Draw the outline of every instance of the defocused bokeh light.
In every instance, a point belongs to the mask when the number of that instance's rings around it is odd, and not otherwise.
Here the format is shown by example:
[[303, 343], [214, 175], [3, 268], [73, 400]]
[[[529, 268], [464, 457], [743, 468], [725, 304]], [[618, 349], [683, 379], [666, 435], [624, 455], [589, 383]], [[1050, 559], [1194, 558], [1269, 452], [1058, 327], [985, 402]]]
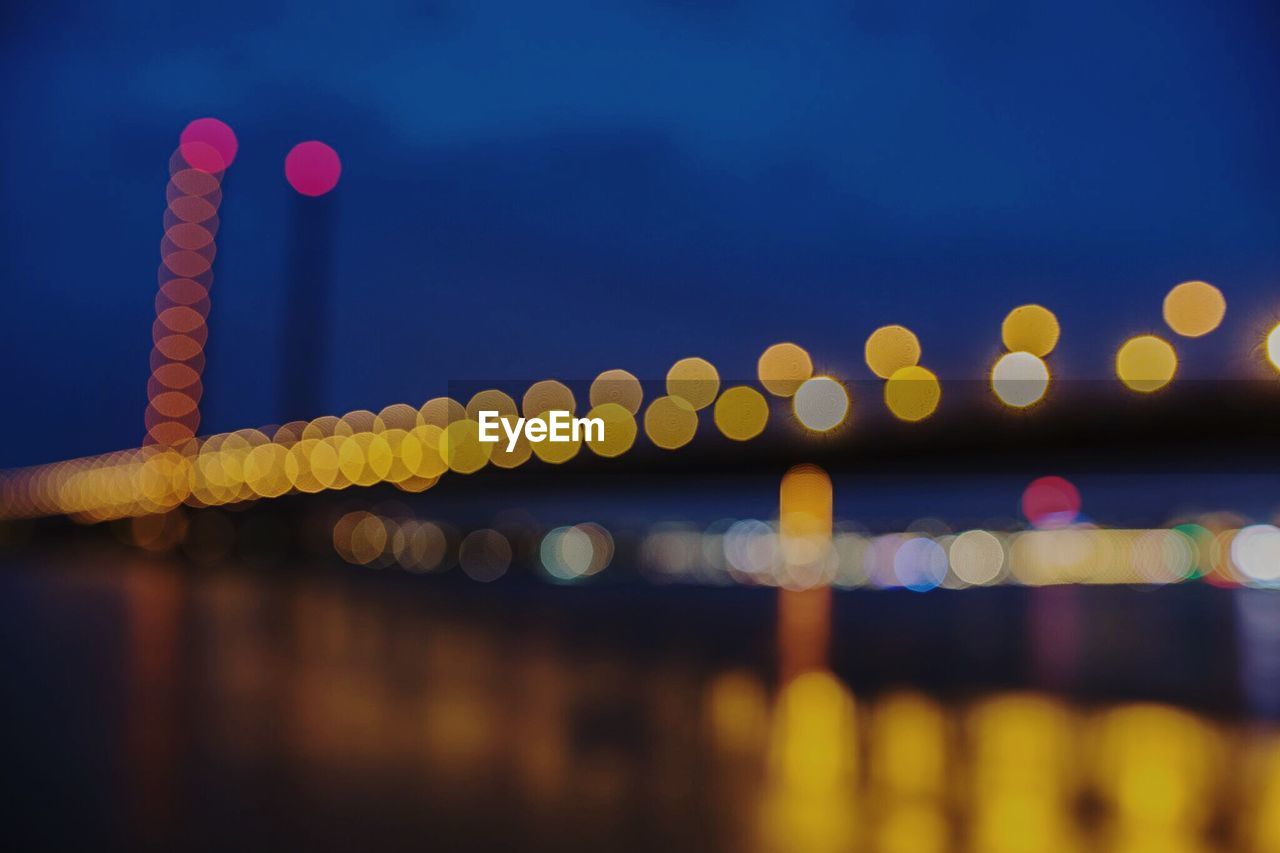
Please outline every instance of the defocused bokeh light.
[[713, 414], [715, 424], [722, 434], [731, 439], [738, 441], [746, 441], [759, 435], [767, 424], [769, 412], [768, 403], [760, 392], [747, 386], [735, 386], [724, 391], [716, 401]]
[[614, 403], [620, 405], [633, 415], [638, 414], [643, 400], [643, 389], [638, 379], [627, 370], [614, 369], [601, 372], [593, 382], [589, 391], [589, 400], [592, 406], [598, 406], [604, 403]]
[[480, 441], [479, 424], [471, 419], [465, 418], [449, 424], [438, 437], [438, 452], [450, 470], [464, 474], [474, 473], [486, 465], [496, 444]]
[[291, 187], [301, 195], [315, 197], [325, 195], [336, 187], [340, 177], [342, 168], [340, 159], [335, 150], [323, 142], [312, 140], [296, 144], [286, 155], [284, 167], [286, 178]]
[[227, 124], [216, 118], [208, 117], [194, 120], [187, 125], [180, 135], [179, 150], [185, 161], [192, 167], [207, 173], [221, 173], [234, 162], [238, 149], [238, 141], [234, 132]]
[[921, 356], [921, 348], [917, 336], [910, 330], [900, 325], [889, 325], [875, 329], [865, 342], [864, 355], [867, 366], [880, 378], [889, 379], [897, 371], [903, 368], [917, 365]]
[[669, 396], [685, 399], [696, 411], [713, 404], [720, 387], [720, 378], [717, 370], [711, 363], [704, 359], [696, 357], [682, 358], [670, 368], [666, 377], [666, 389]]
[[1251, 580], [1267, 586], [1280, 585], [1280, 529], [1270, 524], [1262, 524], [1244, 528], [1237, 533], [1231, 544], [1231, 558], [1237, 569]]
[[967, 584], [980, 586], [992, 583], [999, 577], [1004, 567], [1005, 559], [1004, 548], [999, 538], [990, 532], [982, 530], [970, 530], [959, 535], [950, 543], [949, 560], [952, 569], [960, 580]]
[[1162, 339], [1153, 335], [1142, 335], [1130, 339], [1123, 344], [1117, 353], [1115, 367], [1118, 378], [1129, 388], [1140, 393], [1152, 393], [1166, 386], [1174, 378], [1178, 365], [1176, 352], [1171, 345]]
[[657, 398], [651, 402], [644, 415], [644, 429], [651, 442], [658, 447], [668, 450], [676, 449], [690, 442], [693, 438], [698, 426], [698, 413], [684, 397], [668, 395]]
[[615, 402], [604, 402], [596, 405], [588, 412], [587, 418], [600, 418], [604, 423], [603, 434], [597, 437], [593, 435], [587, 442], [590, 449], [598, 455], [605, 457], [615, 457], [624, 453], [633, 446], [638, 431], [638, 427], [632, 411], [623, 405]]
[[563, 383], [556, 380], [542, 380], [532, 384], [526, 391], [522, 398], [521, 411], [526, 418], [534, 418], [552, 411], [564, 411], [574, 415], [576, 411], [576, 401], [571, 389]]
[[760, 382], [769, 393], [781, 397], [789, 397], [795, 394], [802, 383], [813, 375], [813, 365], [810, 355], [803, 348], [793, 343], [787, 342], [770, 345], [760, 357], [757, 364], [757, 375]]
[[1176, 333], [1185, 337], [1195, 338], [1203, 336], [1217, 329], [1222, 322], [1226, 311], [1226, 301], [1220, 290], [1212, 285], [1202, 281], [1188, 281], [1175, 286], [1166, 296], [1163, 303], [1163, 316], [1168, 326]]
[[1047, 391], [1050, 377], [1048, 368], [1042, 359], [1029, 352], [1019, 351], [1004, 354], [992, 368], [991, 382], [994, 393], [1006, 405], [1016, 408], [1025, 408], [1041, 400]]
[[473, 580], [490, 583], [505, 574], [512, 560], [512, 551], [510, 543], [500, 531], [489, 529], [479, 529], [468, 534], [459, 544], [458, 555], [458, 562], [464, 573]]
[[793, 400], [793, 410], [796, 417], [807, 429], [817, 432], [828, 432], [843, 424], [848, 414], [850, 403], [848, 393], [841, 383], [830, 377], [820, 376], [805, 380], [796, 391]]
[[895, 417], [903, 421], [912, 422], [923, 420], [935, 412], [941, 400], [941, 386], [936, 376], [928, 369], [918, 366], [909, 366], [898, 369], [891, 375], [885, 385], [884, 394], [886, 406]]
[[1001, 331], [1003, 343], [1010, 352], [1027, 352], [1042, 359], [1054, 350], [1059, 340], [1060, 328], [1057, 318], [1052, 312], [1040, 305], [1030, 304], [1017, 307], [1010, 312], [1003, 321]]
[[1054, 528], [1069, 525], [1078, 517], [1082, 504], [1079, 490], [1069, 481], [1059, 476], [1045, 476], [1032, 481], [1025, 489], [1022, 497], [1021, 506], [1024, 515], [1036, 528]]

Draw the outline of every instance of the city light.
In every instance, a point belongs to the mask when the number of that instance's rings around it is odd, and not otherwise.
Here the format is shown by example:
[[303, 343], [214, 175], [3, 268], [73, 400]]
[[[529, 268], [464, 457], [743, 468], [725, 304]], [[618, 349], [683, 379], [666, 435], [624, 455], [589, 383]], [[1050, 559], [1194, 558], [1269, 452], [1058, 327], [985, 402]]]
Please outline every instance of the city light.
[[991, 382], [994, 393], [1005, 404], [1014, 408], [1025, 408], [1034, 404], [1043, 398], [1048, 389], [1050, 377], [1047, 365], [1038, 357], [1029, 352], [1020, 351], [1005, 354], [997, 361], [992, 370]]
[[1178, 367], [1177, 356], [1172, 346], [1162, 339], [1152, 335], [1142, 335], [1130, 339], [1123, 344], [1117, 354], [1115, 367], [1118, 378], [1131, 390], [1141, 393], [1152, 393], [1168, 385], [1173, 379]]
[[1033, 304], [1021, 306], [1012, 310], [1006, 317], [1002, 324], [1001, 334], [1004, 345], [1011, 352], [1027, 352], [1042, 359], [1051, 353], [1058, 343], [1060, 332], [1060, 327], [1056, 316], [1050, 311], [1042, 306]]
[[1189, 281], [1176, 286], [1166, 296], [1163, 305], [1163, 316], [1167, 325], [1176, 333], [1184, 337], [1195, 338], [1204, 336], [1218, 328], [1222, 322], [1226, 311], [1226, 300], [1219, 289], [1203, 281]]
[[878, 328], [868, 337], [864, 350], [866, 364], [876, 376], [887, 380], [897, 371], [903, 368], [918, 365], [921, 355], [921, 347], [918, 339], [912, 331], [900, 325], [891, 325]]

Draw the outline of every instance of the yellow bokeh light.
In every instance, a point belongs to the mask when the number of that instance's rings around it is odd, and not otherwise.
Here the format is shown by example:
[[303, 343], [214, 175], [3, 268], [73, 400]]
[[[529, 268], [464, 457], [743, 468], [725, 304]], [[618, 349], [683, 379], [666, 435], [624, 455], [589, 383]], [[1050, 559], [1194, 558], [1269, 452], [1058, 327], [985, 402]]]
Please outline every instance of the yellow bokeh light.
[[1015, 308], [1007, 315], [1002, 324], [1001, 332], [1004, 345], [1011, 352], [1024, 351], [1041, 358], [1048, 355], [1057, 345], [1060, 335], [1060, 328], [1058, 320], [1052, 312], [1040, 305], [1029, 304]]
[[668, 395], [655, 399], [649, 406], [645, 413], [644, 424], [645, 433], [654, 444], [660, 448], [672, 450], [683, 446], [693, 439], [698, 425], [697, 412], [685, 398]]
[[440, 439], [445, 429], [433, 424], [424, 424], [414, 428], [402, 445], [403, 461], [413, 476], [418, 478], [432, 480], [442, 475], [448, 468], [443, 455], [440, 451]]
[[624, 453], [633, 446], [638, 429], [633, 413], [620, 403], [612, 402], [604, 402], [593, 407], [588, 413], [587, 418], [600, 418], [604, 423], [603, 436], [598, 439], [593, 436], [587, 443], [589, 448], [598, 455], [605, 457], [615, 457]]
[[941, 388], [936, 376], [930, 371], [920, 366], [908, 366], [900, 369], [893, 374], [885, 385], [885, 403], [894, 416], [904, 421], [915, 422], [925, 419], [934, 413], [940, 401]]
[[912, 331], [900, 325], [890, 325], [878, 328], [867, 339], [864, 351], [866, 364], [879, 378], [888, 379], [900, 368], [917, 365], [922, 354], [918, 338]]
[[[581, 449], [582, 441], [580, 436], [564, 441], [554, 441], [547, 440], [531, 442], [533, 453], [541, 460], [550, 464], [561, 464], [575, 457]], [[544, 434], [550, 434], [550, 424], [548, 416], [542, 415], [535, 418], [530, 418], [531, 421], [539, 421], [546, 425], [542, 428]], [[558, 406], [552, 406], [556, 410], [565, 410]]]
[[1207, 334], [1219, 327], [1225, 315], [1226, 301], [1220, 290], [1212, 285], [1202, 281], [1188, 281], [1175, 286], [1166, 296], [1163, 303], [1163, 316], [1165, 321], [1174, 332], [1185, 337], [1197, 338]]
[[1280, 370], [1280, 325], [1276, 325], [1270, 332], [1266, 340], [1266, 347], [1267, 357], [1272, 366], [1277, 370]]
[[496, 411], [500, 416], [514, 418], [519, 415], [514, 400], [504, 392], [494, 389], [487, 389], [476, 393], [466, 405], [466, 417], [478, 421], [480, 411]]
[[253, 448], [245, 459], [244, 474], [247, 483], [258, 497], [276, 497], [288, 491], [291, 485], [285, 469], [285, 461], [288, 456], [288, 450], [280, 444], [268, 443]]
[[669, 370], [666, 377], [666, 389], [669, 396], [684, 398], [696, 411], [709, 406], [716, 398], [720, 385], [719, 375], [714, 365], [702, 358], [691, 357], [678, 360]]
[[564, 411], [571, 413], [576, 412], [576, 401], [572, 392], [567, 386], [557, 380], [542, 380], [531, 385], [522, 398], [522, 413], [527, 418], [534, 418], [553, 410]]
[[639, 411], [643, 398], [643, 389], [638, 379], [628, 371], [619, 369], [605, 370], [595, 378], [589, 390], [589, 399], [591, 406], [596, 407], [606, 403], [614, 403], [621, 406], [634, 416]]
[[993, 367], [991, 377], [992, 388], [997, 397], [1008, 406], [1016, 408], [1025, 408], [1037, 402], [1044, 397], [1049, 385], [1050, 373], [1044, 361], [1029, 352], [1012, 352], [1001, 357]]
[[479, 424], [475, 421], [465, 418], [449, 424], [440, 435], [438, 441], [438, 450], [441, 457], [450, 470], [465, 474], [473, 473], [481, 469], [489, 460], [492, 450], [497, 445], [479, 441]]
[[342, 416], [335, 428], [335, 434], [349, 437], [361, 432], [373, 432], [378, 417], [372, 412], [367, 410], [354, 410]]
[[793, 396], [802, 383], [813, 375], [813, 365], [810, 356], [804, 349], [793, 343], [786, 342], [775, 344], [767, 348], [758, 360], [757, 369], [758, 378], [767, 391], [775, 396], [788, 397]]
[[460, 403], [448, 397], [438, 397], [427, 401], [419, 410], [421, 423], [435, 426], [443, 430], [452, 423], [466, 417], [466, 411]]
[[737, 386], [728, 389], [717, 399], [714, 409], [714, 421], [718, 429], [728, 438], [739, 441], [744, 441], [754, 438], [764, 430], [768, 420], [769, 408], [764, 396], [754, 389], [747, 386]]
[[380, 432], [392, 429], [398, 429], [406, 431], [412, 430], [421, 420], [419, 411], [412, 406], [402, 403], [397, 403], [383, 408], [378, 414], [375, 420], [374, 430]]
[[1142, 335], [1130, 339], [1121, 346], [1116, 356], [1116, 372], [1119, 379], [1130, 389], [1142, 393], [1151, 393], [1167, 385], [1174, 377], [1178, 364], [1176, 353], [1173, 347], [1161, 338], [1151, 335]]
[[843, 385], [830, 377], [821, 376], [812, 378], [801, 384], [793, 399], [793, 410], [796, 417], [806, 428], [816, 432], [825, 432], [835, 429], [845, 421], [849, 408], [849, 396]]
[[533, 449], [523, 429], [519, 430], [514, 446], [508, 451], [508, 430], [514, 430], [518, 421], [514, 409], [514, 401], [511, 405], [512, 411], [501, 415], [500, 419], [505, 425], [499, 427], [500, 440], [493, 444], [493, 448], [489, 459], [490, 463], [499, 468], [512, 469], [524, 464], [533, 455]]

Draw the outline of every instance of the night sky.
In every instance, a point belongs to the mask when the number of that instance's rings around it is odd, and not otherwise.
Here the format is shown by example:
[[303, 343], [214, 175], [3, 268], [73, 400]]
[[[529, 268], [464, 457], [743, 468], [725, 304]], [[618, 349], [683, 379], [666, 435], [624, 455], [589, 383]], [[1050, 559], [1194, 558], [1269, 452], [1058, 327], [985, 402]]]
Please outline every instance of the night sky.
[[282, 328], [300, 313], [286, 298], [294, 233], [307, 205], [283, 180], [283, 156], [298, 140], [323, 139], [341, 154], [345, 173], [328, 203], [333, 227], [310, 242], [332, 260], [323, 414], [438, 396], [453, 379], [586, 379], [615, 366], [652, 378], [686, 354], [710, 358], [726, 377], [751, 379], [759, 351], [777, 340], [795, 339], [838, 376], [863, 379], [862, 341], [876, 325], [900, 321], [920, 333], [925, 363], [945, 378], [981, 376], [998, 352], [1000, 318], [1015, 304], [1037, 300], [1059, 313], [1065, 337], [1051, 364], [1059, 377], [1108, 377], [1116, 344], [1134, 332], [1161, 330], [1160, 299], [1175, 282], [1201, 277], [1223, 288], [1230, 307], [1222, 331], [1179, 347], [1186, 376], [1252, 376], [1262, 333], [1280, 317], [1280, 5], [1166, 0], [1049, 3], [906, 0], [769, 4], [755, 2], [399, 3], [192, 3], [157, 12], [151, 3], [53, 3], [0, 10], [3, 127], [0, 248], [0, 467], [136, 446], [141, 441], [168, 160], [187, 121], [216, 115], [237, 131], [241, 150], [226, 179], [212, 301], [203, 432], [279, 422]]

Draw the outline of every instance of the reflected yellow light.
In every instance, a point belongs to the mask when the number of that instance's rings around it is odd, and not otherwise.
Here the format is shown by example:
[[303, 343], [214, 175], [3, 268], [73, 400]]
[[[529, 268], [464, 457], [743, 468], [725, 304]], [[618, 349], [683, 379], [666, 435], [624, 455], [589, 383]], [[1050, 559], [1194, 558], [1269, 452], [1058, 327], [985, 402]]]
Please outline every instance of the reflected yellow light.
[[1270, 332], [1266, 340], [1266, 347], [1267, 357], [1272, 366], [1277, 370], [1280, 370], [1280, 325], [1276, 325]]
[[504, 575], [511, 562], [513, 554], [510, 544], [504, 535], [496, 530], [480, 529], [470, 533], [459, 543], [458, 563], [465, 574], [472, 579], [482, 582], [490, 582]]
[[913, 802], [908, 800], [895, 802], [879, 818], [875, 834], [877, 850], [881, 853], [940, 853], [952, 849], [950, 843], [953, 833], [941, 804], [930, 802]]
[[475, 421], [464, 418], [448, 425], [438, 437], [438, 453], [450, 470], [465, 474], [469, 474], [479, 470], [487, 463], [495, 444], [479, 441], [479, 424]]
[[1071, 808], [1079, 747], [1075, 740], [1073, 722], [1068, 712], [1056, 703], [1038, 696], [1011, 694], [982, 701], [973, 709], [969, 721], [972, 769], [968, 783], [971, 794], [971, 849], [999, 853], [1020, 853], [1027, 850], [1063, 851], [1076, 849]]
[[1060, 328], [1058, 320], [1052, 312], [1040, 305], [1030, 304], [1017, 307], [1007, 315], [1002, 324], [1002, 339], [1006, 348], [1012, 352], [1023, 351], [1042, 358], [1052, 352], [1059, 340]]
[[915, 422], [925, 419], [934, 413], [940, 401], [941, 393], [940, 385], [936, 377], [931, 371], [918, 366], [900, 368], [889, 379], [885, 386], [885, 403], [894, 416], [904, 421]]
[[534, 418], [553, 410], [567, 411], [572, 414], [576, 412], [576, 401], [571, 390], [562, 383], [555, 380], [542, 380], [531, 385], [522, 398], [522, 412], [526, 418]]
[[694, 436], [698, 423], [698, 415], [694, 408], [685, 398], [676, 396], [663, 396], [654, 400], [647, 409], [644, 418], [645, 433], [656, 446], [670, 450], [685, 446]]
[[685, 399], [696, 411], [708, 406], [714, 401], [719, 390], [720, 380], [717, 370], [711, 363], [701, 358], [691, 357], [679, 360], [669, 370], [666, 377], [666, 387], [668, 395]]
[[598, 455], [605, 457], [615, 457], [624, 453], [632, 447], [638, 431], [638, 427], [632, 412], [621, 404], [614, 402], [606, 402], [595, 405], [589, 412], [587, 418], [600, 418], [604, 423], [603, 435], [599, 438], [593, 436], [587, 443], [589, 448]]
[[823, 853], [855, 849], [858, 823], [857, 802], [858, 731], [856, 702], [843, 684], [826, 671], [815, 671], [802, 674], [785, 684], [779, 696], [769, 740], [768, 782], [759, 812], [764, 850], [802, 850], [808, 853]]
[[706, 712], [717, 747], [729, 752], [748, 753], [757, 748], [766, 736], [768, 722], [767, 697], [763, 686], [755, 675], [745, 671], [731, 671], [716, 677], [707, 688]]
[[366, 512], [351, 514], [359, 517], [351, 532], [350, 552], [355, 562], [364, 565], [371, 565], [382, 556], [387, 545], [388, 539], [387, 528], [380, 517]]
[[768, 392], [776, 396], [787, 397], [793, 396], [802, 383], [813, 375], [813, 365], [810, 356], [804, 349], [793, 343], [786, 342], [773, 345], [767, 348], [758, 360], [757, 371], [759, 380]]
[[797, 676], [784, 687], [779, 697], [774, 726], [772, 759], [780, 780], [793, 790], [823, 793], [835, 786], [843, 787], [853, 782], [857, 768], [856, 707], [852, 696], [841, 682], [828, 672], [814, 671]]
[[1207, 334], [1219, 327], [1225, 315], [1226, 301], [1220, 290], [1212, 285], [1202, 281], [1188, 281], [1175, 286], [1166, 296], [1163, 303], [1163, 314], [1165, 321], [1174, 332], [1185, 337], [1197, 338]]
[[628, 371], [619, 369], [605, 370], [595, 378], [589, 390], [589, 402], [594, 407], [606, 403], [614, 403], [620, 405], [633, 415], [637, 414], [643, 401], [643, 389], [638, 379]]
[[946, 783], [946, 725], [942, 710], [935, 702], [916, 693], [894, 693], [878, 702], [871, 717], [870, 734], [869, 776], [873, 784], [885, 793], [899, 796], [942, 797]]
[[867, 339], [864, 351], [865, 360], [869, 368], [882, 379], [889, 379], [897, 370], [918, 364], [921, 354], [921, 347], [915, 334], [902, 325], [890, 325], [876, 329]]
[[1158, 705], [1142, 704], [1119, 707], [1105, 713], [1098, 724], [1098, 752], [1095, 770], [1102, 793], [1122, 820], [1155, 828], [1200, 829], [1210, 816], [1213, 776], [1220, 765], [1222, 745], [1216, 732], [1199, 718], [1182, 711]]
[[755, 437], [763, 431], [767, 423], [769, 413], [768, 404], [763, 396], [758, 391], [746, 386], [736, 386], [725, 391], [715, 403], [714, 414], [714, 421], [718, 429], [728, 438], [739, 441], [745, 441]]
[[796, 417], [806, 428], [816, 432], [826, 432], [834, 429], [844, 422], [849, 410], [849, 396], [843, 385], [832, 378], [823, 376], [806, 380], [797, 390], [793, 399], [793, 410]]
[[1006, 405], [1016, 408], [1025, 408], [1041, 400], [1047, 391], [1050, 377], [1048, 368], [1044, 361], [1031, 353], [1019, 351], [1006, 354], [997, 361], [992, 371], [991, 382], [994, 393]]
[[1123, 344], [1116, 356], [1116, 372], [1119, 379], [1130, 389], [1142, 393], [1151, 393], [1167, 385], [1174, 377], [1178, 364], [1176, 353], [1173, 347], [1162, 339], [1152, 335], [1142, 335], [1132, 338]]

